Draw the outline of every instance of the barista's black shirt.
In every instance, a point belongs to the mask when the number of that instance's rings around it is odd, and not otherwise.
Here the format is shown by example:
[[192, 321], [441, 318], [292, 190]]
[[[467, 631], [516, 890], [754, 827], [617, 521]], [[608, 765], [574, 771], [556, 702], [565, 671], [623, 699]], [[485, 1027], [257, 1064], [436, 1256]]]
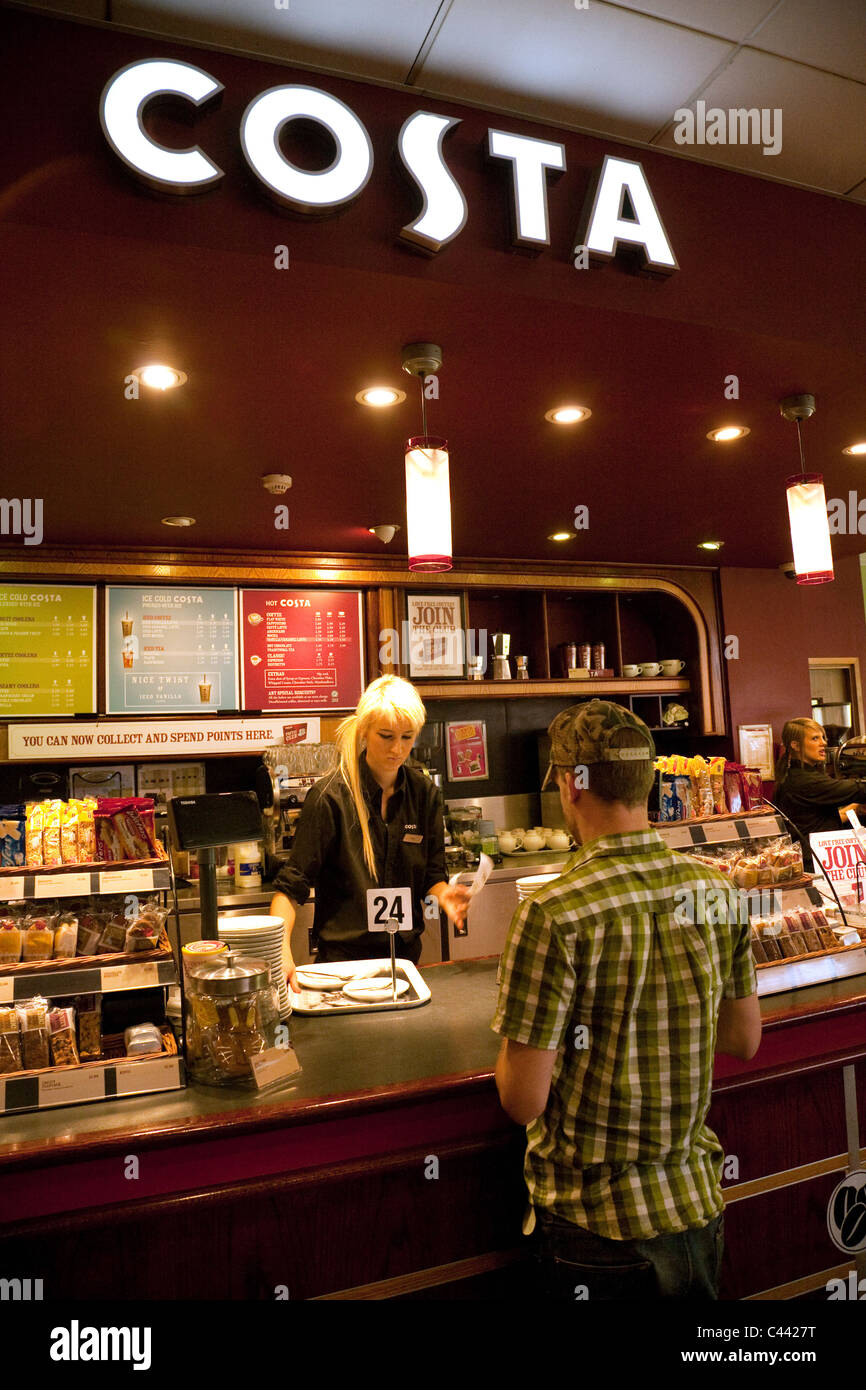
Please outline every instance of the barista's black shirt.
[[775, 792], [775, 802], [796, 825], [802, 833], [801, 838], [804, 854], [804, 867], [811, 872], [812, 859], [808, 838], [809, 834], [849, 829], [839, 818], [839, 808], [854, 803], [866, 803], [866, 781], [849, 778], [832, 778], [821, 768], [792, 763], [786, 776]]
[[[390, 955], [389, 934], [367, 932], [367, 890], [376, 887], [410, 887], [412, 899], [413, 932], [398, 932], [395, 945], [399, 954], [415, 956], [425, 924], [423, 900], [432, 886], [445, 880], [443, 811], [439, 790], [420, 770], [402, 765], [387, 805], [387, 822], [381, 814], [382, 789], [371, 774], [363, 754], [360, 761], [361, 779], [366, 801], [378, 883], [371, 878], [364, 860], [361, 830], [350, 790], [338, 771], [319, 780], [306, 797], [298, 823], [289, 862], [276, 874], [275, 888], [302, 905], [315, 887], [314, 937], [353, 957], [379, 957]], [[438, 905], [429, 920], [439, 921]]]

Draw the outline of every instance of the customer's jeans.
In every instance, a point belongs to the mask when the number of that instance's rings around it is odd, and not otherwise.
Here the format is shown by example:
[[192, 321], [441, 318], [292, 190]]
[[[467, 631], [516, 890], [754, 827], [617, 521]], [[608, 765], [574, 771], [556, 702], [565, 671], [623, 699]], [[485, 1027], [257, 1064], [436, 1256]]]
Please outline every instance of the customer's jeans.
[[536, 1233], [540, 1263], [540, 1295], [551, 1301], [622, 1301], [670, 1299], [693, 1300], [716, 1300], [723, 1247], [723, 1215], [718, 1216], [706, 1226], [638, 1241], [620, 1241], [598, 1236], [544, 1210], [536, 1209]]

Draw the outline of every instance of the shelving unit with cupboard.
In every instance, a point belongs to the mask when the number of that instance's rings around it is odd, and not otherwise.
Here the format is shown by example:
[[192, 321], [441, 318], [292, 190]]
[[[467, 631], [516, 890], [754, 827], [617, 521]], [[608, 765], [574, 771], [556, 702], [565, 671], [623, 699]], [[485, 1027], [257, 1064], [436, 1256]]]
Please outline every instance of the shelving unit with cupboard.
[[[492, 670], [492, 640], [497, 631], [510, 633], [510, 657], [524, 653], [528, 659], [529, 680], [416, 679], [422, 697], [433, 699], [533, 698], [566, 695], [578, 701], [602, 694], [628, 705], [653, 729], [664, 728], [663, 709], [672, 698], [689, 710], [691, 730], [705, 734], [725, 733], [724, 705], [713, 685], [721, 676], [720, 643], [712, 605], [699, 603], [687, 590], [666, 579], [623, 575], [560, 575], [554, 586], [548, 576], [502, 575], [495, 584], [480, 574], [476, 583], [442, 583], [443, 592], [462, 590], [465, 629], [473, 638], [471, 649], [480, 655], [486, 645], [487, 671]], [[566, 643], [605, 645], [605, 667], [613, 674], [579, 679], [567, 677], [560, 648]], [[671, 678], [623, 677], [622, 667], [674, 659], [685, 662], [681, 675]], [[407, 589], [398, 605], [405, 617]], [[409, 665], [403, 664], [399, 673], [410, 677]]]

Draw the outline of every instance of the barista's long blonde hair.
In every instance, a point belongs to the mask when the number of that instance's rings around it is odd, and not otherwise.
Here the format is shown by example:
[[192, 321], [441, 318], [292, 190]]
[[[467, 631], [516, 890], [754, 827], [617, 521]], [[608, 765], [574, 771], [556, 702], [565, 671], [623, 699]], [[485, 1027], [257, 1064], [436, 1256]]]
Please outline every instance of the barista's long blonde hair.
[[373, 881], [378, 881], [369, 826], [369, 812], [364, 796], [360, 770], [360, 760], [371, 726], [379, 722], [391, 725], [410, 724], [416, 737], [426, 721], [426, 711], [416, 689], [411, 683], [392, 675], [385, 675], [373, 681], [365, 690], [354, 712], [343, 720], [337, 729], [336, 742], [340, 758], [339, 771], [351, 792], [361, 829], [365, 862]]

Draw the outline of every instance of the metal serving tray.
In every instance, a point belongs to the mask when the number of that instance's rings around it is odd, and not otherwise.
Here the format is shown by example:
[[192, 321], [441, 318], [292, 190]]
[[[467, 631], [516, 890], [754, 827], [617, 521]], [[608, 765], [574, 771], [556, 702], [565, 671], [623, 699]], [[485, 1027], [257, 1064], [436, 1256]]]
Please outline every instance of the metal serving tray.
[[[396, 1000], [372, 1001], [353, 1000], [344, 996], [336, 989], [321, 993], [305, 986], [300, 997], [289, 991], [293, 1012], [300, 1015], [317, 1016], [336, 1014], [406, 1010], [421, 1007], [431, 999], [430, 990], [414, 964], [404, 959], [397, 959], [397, 978], [406, 980], [409, 990]], [[350, 971], [355, 978], [369, 978], [371, 974], [382, 975], [383, 986], [390, 986], [390, 958], [299, 966], [299, 974], [308, 977], [348, 976]], [[352, 983], [348, 977], [344, 983]]]

